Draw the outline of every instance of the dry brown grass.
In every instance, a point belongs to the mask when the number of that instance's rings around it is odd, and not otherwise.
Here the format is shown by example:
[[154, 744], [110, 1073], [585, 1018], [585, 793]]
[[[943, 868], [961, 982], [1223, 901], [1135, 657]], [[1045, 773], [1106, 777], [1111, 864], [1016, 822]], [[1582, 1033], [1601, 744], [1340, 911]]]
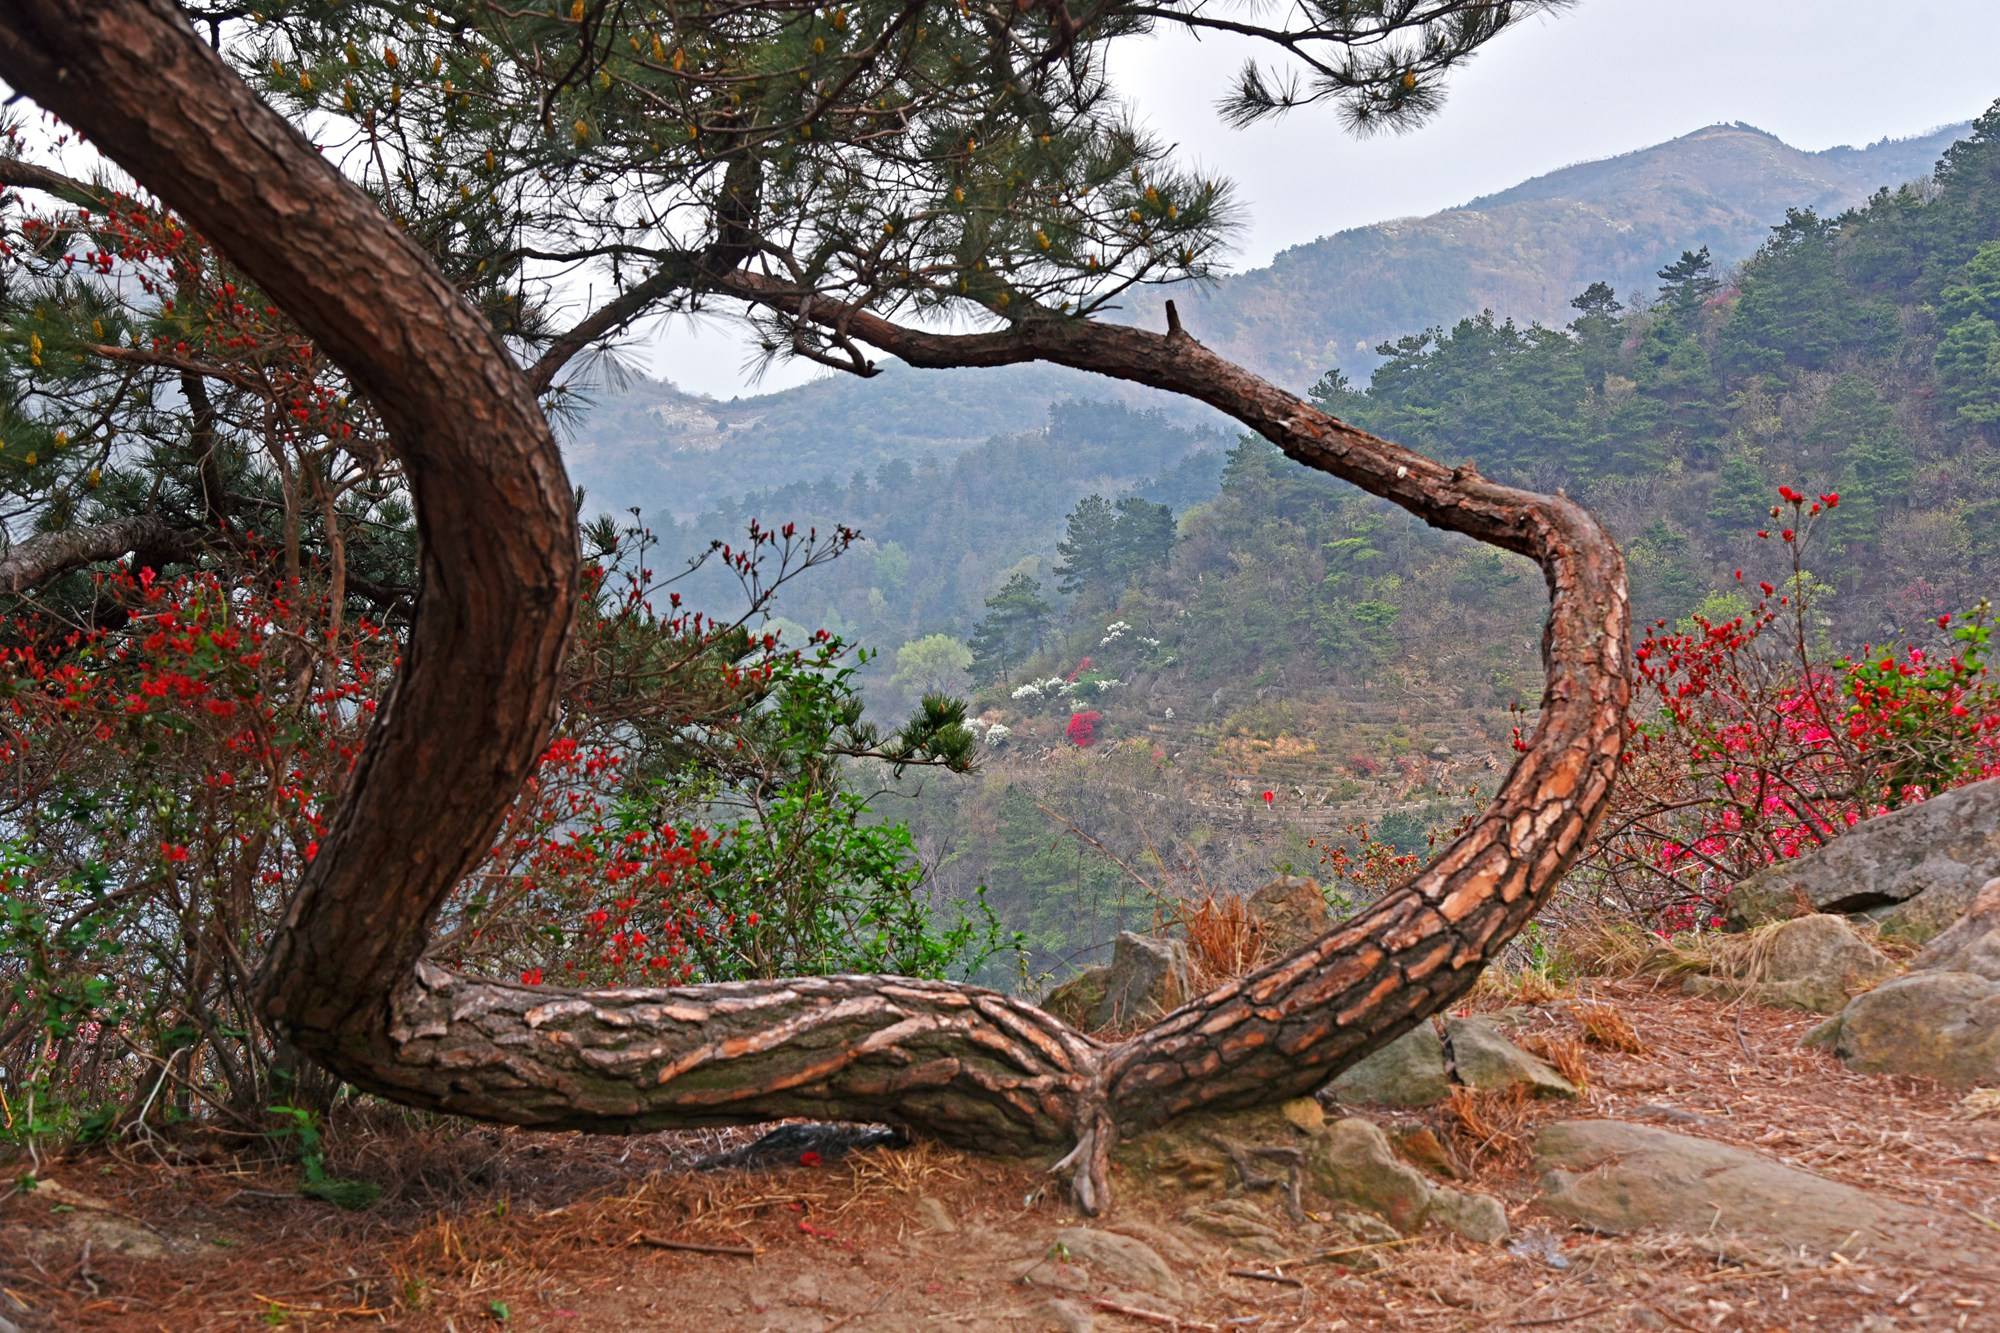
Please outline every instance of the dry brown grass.
[[1526, 1036], [1520, 1041], [1524, 1049], [1544, 1060], [1579, 1090], [1587, 1088], [1591, 1081], [1588, 1057], [1583, 1043], [1575, 1037], [1550, 1033]]
[[1573, 1011], [1581, 1027], [1583, 1041], [1601, 1048], [1628, 1054], [1643, 1055], [1648, 1049], [1628, 1019], [1614, 1006], [1599, 1001], [1574, 1005]]
[[1479, 1090], [1463, 1087], [1455, 1088], [1443, 1106], [1443, 1117], [1448, 1139], [1460, 1158], [1474, 1174], [1496, 1167], [1506, 1172], [1525, 1168], [1529, 1155], [1529, 1127], [1534, 1107], [1532, 1096], [1525, 1086], [1501, 1090]]
[[1560, 938], [1563, 952], [1578, 972], [1590, 976], [1627, 977], [1639, 974], [1658, 941], [1630, 921], [1594, 913], [1564, 924]]
[[1246, 898], [1236, 895], [1207, 893], [1201, 898], [1182, 901], [1178, 915], [1188, 943], [1195, 990], [1199, 992], [1248, 972], [1264, 961], [1267, 950], [1263, 927]]

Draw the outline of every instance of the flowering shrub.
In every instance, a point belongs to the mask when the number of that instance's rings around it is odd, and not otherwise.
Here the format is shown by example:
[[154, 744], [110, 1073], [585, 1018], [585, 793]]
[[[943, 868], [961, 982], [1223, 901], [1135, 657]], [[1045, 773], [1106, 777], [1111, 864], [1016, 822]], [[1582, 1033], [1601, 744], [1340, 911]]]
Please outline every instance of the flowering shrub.
[[1814, 850], [1861, 820], [2000, 770], [2000, 693], [1984, 659], [1992, 627], [1985, 603], [1963, 617], [1938, 616], [1930, 643], [1866, 648], [1849, 658], [1813, 644], [1815, 585], [1802, 556], [1814, 531], [1840, 504], [1837, 493], [1811, 499], [1786, 486], [1771, 513], [1785, 522], [1757, 534], [1785, 548], [1791, 569], [1781, 583], [1756, 582], [1757, 598], [1726, 618], [1698, 613], [1678, 627], [1655, 621], [1634, 650], [1642, 693], [1614, 804], [1587, 854], [1584, 878], [1663, 932], [1719, 923], [1730, 887], [1764, 866]]
[[1096, 740], [1096, 728], [1102, 716], [1098, 710], [1084, 709], [1072, 713], [1065, 729], [1065, 735], [1068, 740], [1080, 748], [1089, 748]]
[[[29, 1110], [16, 1129], [38, 1135], [65, 1127], [51, 1112], [125, 1098], [124, 1116], [213, 1105], [242, 1115], [316, 1095], [263, 1034], [249, 1001], [257, 958], [293, 883], [313, 857], [401, 650], [399, 633], [361, 617], [342, 622], [324, 594], [255, 574], [192, 573], [167, 581], [145, 570], [99, 578], [99, 620], [87, 628], [23, 607], [0, 640], [0, 755], [13, 822], [0, 853], [0, 1091]], [[432, 952], [452, 965], [539, 984], [654, 984], [885, 967], [926, 976], [973, 969], [1005, 941], [977, 901], [940, 916], [906, 828], [876, 821], [843, 780], [843, 756], [907, 763], [959, 763], [973, 744], [957, 706], [940, 700], [886, 740], [863, 721], [841, 645], [822, 633], [802, 648], [682, 610], [643, 567], [643, 549], [613, 535], [584, 573], [588, 596], [566, 676], [559, 727], [486, 856], [442, 911]], [[760, 607], [783, 578], [837, 547], [758, 530], [750, 554], [730, 552]], [[759, 559], [775, 559], [777, 580], [759, 583]]]

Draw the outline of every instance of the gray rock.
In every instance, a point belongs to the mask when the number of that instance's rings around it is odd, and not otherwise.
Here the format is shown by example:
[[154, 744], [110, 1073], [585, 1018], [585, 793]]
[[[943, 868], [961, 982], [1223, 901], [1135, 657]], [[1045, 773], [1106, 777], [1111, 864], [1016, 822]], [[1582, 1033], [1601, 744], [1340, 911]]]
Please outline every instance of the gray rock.
[[1309, 877], [1281, 876], [1257, 890], [1249, 897], [1250, 909], [1262, 926], [1267, 949], [1272, 956], [1286, 954], [1324, 933], [1332, 925], [1332, 916], [1320, 886]]
[[1478, 1089], [1509, 1089], [1523, 1085], [1537, 1096], [1574, 1098], [1578, 1090], [1555, 1069], [1509, 1042], [1492, 1021], [1482, 1018], [1455, 1018], [1447, 1020], [1445, 1037], [1457, 1082]]
[[1431, 1105], [1451, 1095], [1443, 1041], [1428, 1021], [1344, 1071], [1328, 1085], [1328, 1094], [1341, 1103], [1410, 1106]]
[[1331, 1220], [1330, 1248], [1346, 1251], [1338, 1256], [1339, 1265], [1355, 1272], [1374, 1272], [1385, 1266], [1385, 1259], [1395, 1252], [1390, 1248], [1404, 1239], [1402, 1233], [1380, 1218], [1364, 1212], [1346, 1211], [1336, 1214]]
[[927, 1232], [946, 1234], [958, 1232], [959, 1228], [947, 1207], [935, 1196], [923, 1195], [918, 1198], [915, 1211], [919, 1222]]
[[1062, 1333], [1093, 1333], [1095, 1323], [1092, 1313], [1080, 1303], [1066, 1299], [1051, 1299], [1042, 1308], [1047, 1326]]
[[1356, 1244], [1386, 1245], [1402, 1239], [1402, 1233], [1381, 1218], [1362, 1212], [1344, 1211], [1333, 1215], [1332, 1224], [1336, 1232]]
[[1334, 1122], [1312, 1143], [1306, 1165], [1307, 1175], [1320, 1192], [1331, 1198], [1356, 1205], [1382, 1217], [1404, 1234], [1412, 1234], [1422, 1225], [1435, 1190], [1422, 1173], [1399, 1158], [1382, 1130], [1367, 1120], [1351, 1116]]
[[1795, 1008], [1818, 1013], [1837, 1013], [1853, 995], [1896, 973], [1896, 963], [1857, 932], [1844, 916], [1816, 913], [1771, 925], [1765, 932], [1739, 943], [1736, 966], [1718, 975], [1690, 977], [1685, 987], [1689, 993], [1725, 998], [1744, 998], [1774, 1007]]
[[1097, 1026], [1122, 1025], [1145, 1021], [1177, 1006], [1187, 998], [1191, 987], [1187, 947], [1183, 941], [1162, 939], [1127, 931], [1118, 935], [1105, 984], [1104, 996], [1095, 1016]]
[[1929, 944], [1910, 964], [1912, 970], [1970, 973], [2000, 982], [2000, 878], [1995, 878], [1984, 885], [1965, 914]]
[[1956, 1261], [1940, 1250], [1926, 1213], [1742, 1149], [1653, 1127], [1608, 1120], [1557, 1122], [1541, 1130], [1535, 1154], [1543, 1170], [1541, 1203], [1551, 1212], [1598, 1231], [1619, 1234], [1648, 1228], [1681, 1233], [1726, 1254], [1767, 1254], [1782, 1250], [1837, 1251], [1851, 1258], [1870, 1251], [1940, 1263]]
[[1182, 1298], [1182, 1284], [1158, 1253], [1144, 1242], [1127, 1235], [1086, 1227], [1069, 1227], [1057, 1231], [1055, 1240], [1066, 1252], [1070, 1262], [1083, 1264], [1117, 1286], [1150, 1293], [1176, 1301]]
[[1095, 1025], [1095, 1017], [1104, 1002], [1106, 980], [1111, 970], [1107, 965], [1084, 970], [1054, 989], [1040, 1001], [1040, 1007], [1046, 1012], [1075, 1028], [1088, 1030]]
[[2000, 875], [2000, 779], [1991, 779], [1939, 794], [1929, 800], [1868, 820], [1811, 854], [1772, 866], [1738, 885], [1731, 893], [1728, 910], [1731, 923], [1740, 927], [1789, 918], [1805, 912], [1870, 913], [1886, 931], [1920, 942], [1933, 938], [1965, 912], [1983, 884]]
[[1482, 1244], [1497, 1244], [1506, 1239], [1511, 1230], [1504, 1204], [1494, 1197], [1441, 1186], [1434, 1190], [1427, 1220], [1463, 1238]]
[[1282, 1259], [1296, 1252], [1298, 1247], [1287, 1242], [1277, 1223], [1257, 1204], [1246, 1198], [1225, 1198], [1196, 1205], [1182, 1214], [1182, 1219], [1191, 1227], [1228, 1240], [1234, 1247], [1257, 1257], [1271, 1260]]
[[1808, 1034], [1807, 1043], [1827, 1046], [1850, 1067], [1862, 1072], [1916, 1075], [1966, 1087], [2000, 1083], [2000, 982], [1972, 972], [1921, 971], [1902, 976], [1853, 999], [1833, 1021]]
[[1126, 931], [1117, 936], [1110, 964], [1082, 972], [1049, 994], [1040, 1005], [1047, 1012], [1076, 1027], [1087, 1030], [1141, 1023], [1181, 1004], [1191, 991], [1189, 962], [1186, 943]]

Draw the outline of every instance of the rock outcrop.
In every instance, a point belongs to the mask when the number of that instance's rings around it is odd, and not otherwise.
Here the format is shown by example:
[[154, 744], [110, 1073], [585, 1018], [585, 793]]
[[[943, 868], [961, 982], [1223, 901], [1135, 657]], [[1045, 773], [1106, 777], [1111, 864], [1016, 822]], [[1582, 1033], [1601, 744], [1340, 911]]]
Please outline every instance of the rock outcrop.
[[1471, 1017], [1447, 1019], [1445, 1040], [1449, 1050], [1453, 1075], [1460, 1084], [1480, 1090], [1505, 1090], [1523, 1086], [1537, 1097], [1575, 1097], [1579, 1090], [1550, 1065], [1512, 1044], [1490, 1018]]
[[1837, 1016], [1807, 1035], [1808, 1044], [1825, 1046], [1852, 1068], [1862, 1072], [1921, 1076], [1965, 1087], [2000, 1085], [2000, 982], [1968, 971], [1914, 971], [1855, 998]]
[[1146, 1021], [1185, 1002], [1191, 990], [1188, 952], [1185, 942], [1126, 931], [1117, 936], [1110, 964], [1086, 970], [1048, 994], [1041, 1007], [1072, 1025], [1086, 1030], [1133, 1025]]
[[1922, 944], [1946, 929], [1968, 909], [1981, 886], [2000, 874], [2000, 777], [1949, 790], [1920, 803], [1867, 820], [1816, 852], [1771, 866], [1734, 888], [1727, 908], [1732, 925], [1747, 927], [1813, 912], [1867, 913], [1887, 932]]
[[1851, 1260], [1871, 1251], [1947, 1264], [1959, 1258], [1939, 1250], [1926, 1213], [1731, 1145], [1610, 1119], [1551, 1123], [1540, 1132], [1534, 1152], [1543, 1171], [1541, 1202], [1549, 1211], [1595, 1230], [1616, 1234], [1648, 1229], [1679, 1233], [1720, 1253], [1740, 1256], [1838, 1252]]
[[1970, 973], [2000, 982], [2000, 878], [1994, 878], [1984, 885], [1967, 911], [1911, 961], [1911, 970]]
[[1688, 978], [1687, 992], [1728, 999], [1745, 998], [1768, 1006], [1831, 1014], [1839, 1011], [1851, 997], [1896, 974], [1897, 964], [1856, 930], [1847, 918], [1829, 913], [1816, 913], [1767, 926], [1753, 936], [1745, 938], [1736, 950], [1724, 952], [1717, 972]]
[[1121, 1166], [1170, 1190], [1185, 1190], [1191, 1197], [1180, 1214], [1185, 1224], [1228, 1239], [1244, 1253], [1269, 1258], [1353, 1245], [1374, 1246], [1433, 1226], [1477, 1243], [1496, 1243], [1509, 1233], [1505, 1207], [1498, 1200], [1437, 1181], [1416, 1165], [1372, 1120], [1351, 1116], [1328, 1119], [1286, 1114], [1281, 1109], [1207, 1116], [1169, 1126], [1120, 1145], [1115, 1154]]
[[1327, 1095], [1346, 1105], [1425, 1106], [1448, 1098], [1452, 1089], [1443, 1040], [1433, 1025], [1426, 1022], [1342, 1072], [1328, 1086]]
[[1249, 908], [1261, 926], [1268, 957], [1286, 954], [1324, 933], [1331, 926], [1333, 918], [1319, 884], [1308, 877], [1281, 876], [1255, 891], [1249, 898]]

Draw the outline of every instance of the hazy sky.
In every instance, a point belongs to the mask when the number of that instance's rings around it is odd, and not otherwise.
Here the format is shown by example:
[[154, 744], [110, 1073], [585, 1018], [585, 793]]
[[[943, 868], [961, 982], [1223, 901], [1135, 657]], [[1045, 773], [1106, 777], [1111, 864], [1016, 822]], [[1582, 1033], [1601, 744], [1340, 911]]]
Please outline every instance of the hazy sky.
[[[1331, 112], [1308, 109], [1246, 130], [1226, 130], [1213, 115], [1214, 102], [1248, 49], [1237, 43], [1178, 35], [1129, 44], [1116, 58], [1114, 74], [1147, 123], [1194, 162], [1235, 178], [1247, 217], [1234, 267], [1258, 267], [1279, 250], [1351, 226], [1445, 208], [1570, 163], [1636, 149], [1718, 121], [1746, 121], [1808, 150], [1912, 134], [1977, 115], [2000, 95], [2000, 0], [1735, 0], [1583, 0], [1557, 17], [1530, 21], [1499, 39], [1456, 76], [1443, 115], [1411, 134], [1356, 141], [1341, 130]], [[810, 366], [775, 367], [753, 388], [742, 374], [745, 352], [726, 322], [679, 320], [630, 349], [638, 359], [685, 388], [720, 396], [773, 390], [823, 374]]]

